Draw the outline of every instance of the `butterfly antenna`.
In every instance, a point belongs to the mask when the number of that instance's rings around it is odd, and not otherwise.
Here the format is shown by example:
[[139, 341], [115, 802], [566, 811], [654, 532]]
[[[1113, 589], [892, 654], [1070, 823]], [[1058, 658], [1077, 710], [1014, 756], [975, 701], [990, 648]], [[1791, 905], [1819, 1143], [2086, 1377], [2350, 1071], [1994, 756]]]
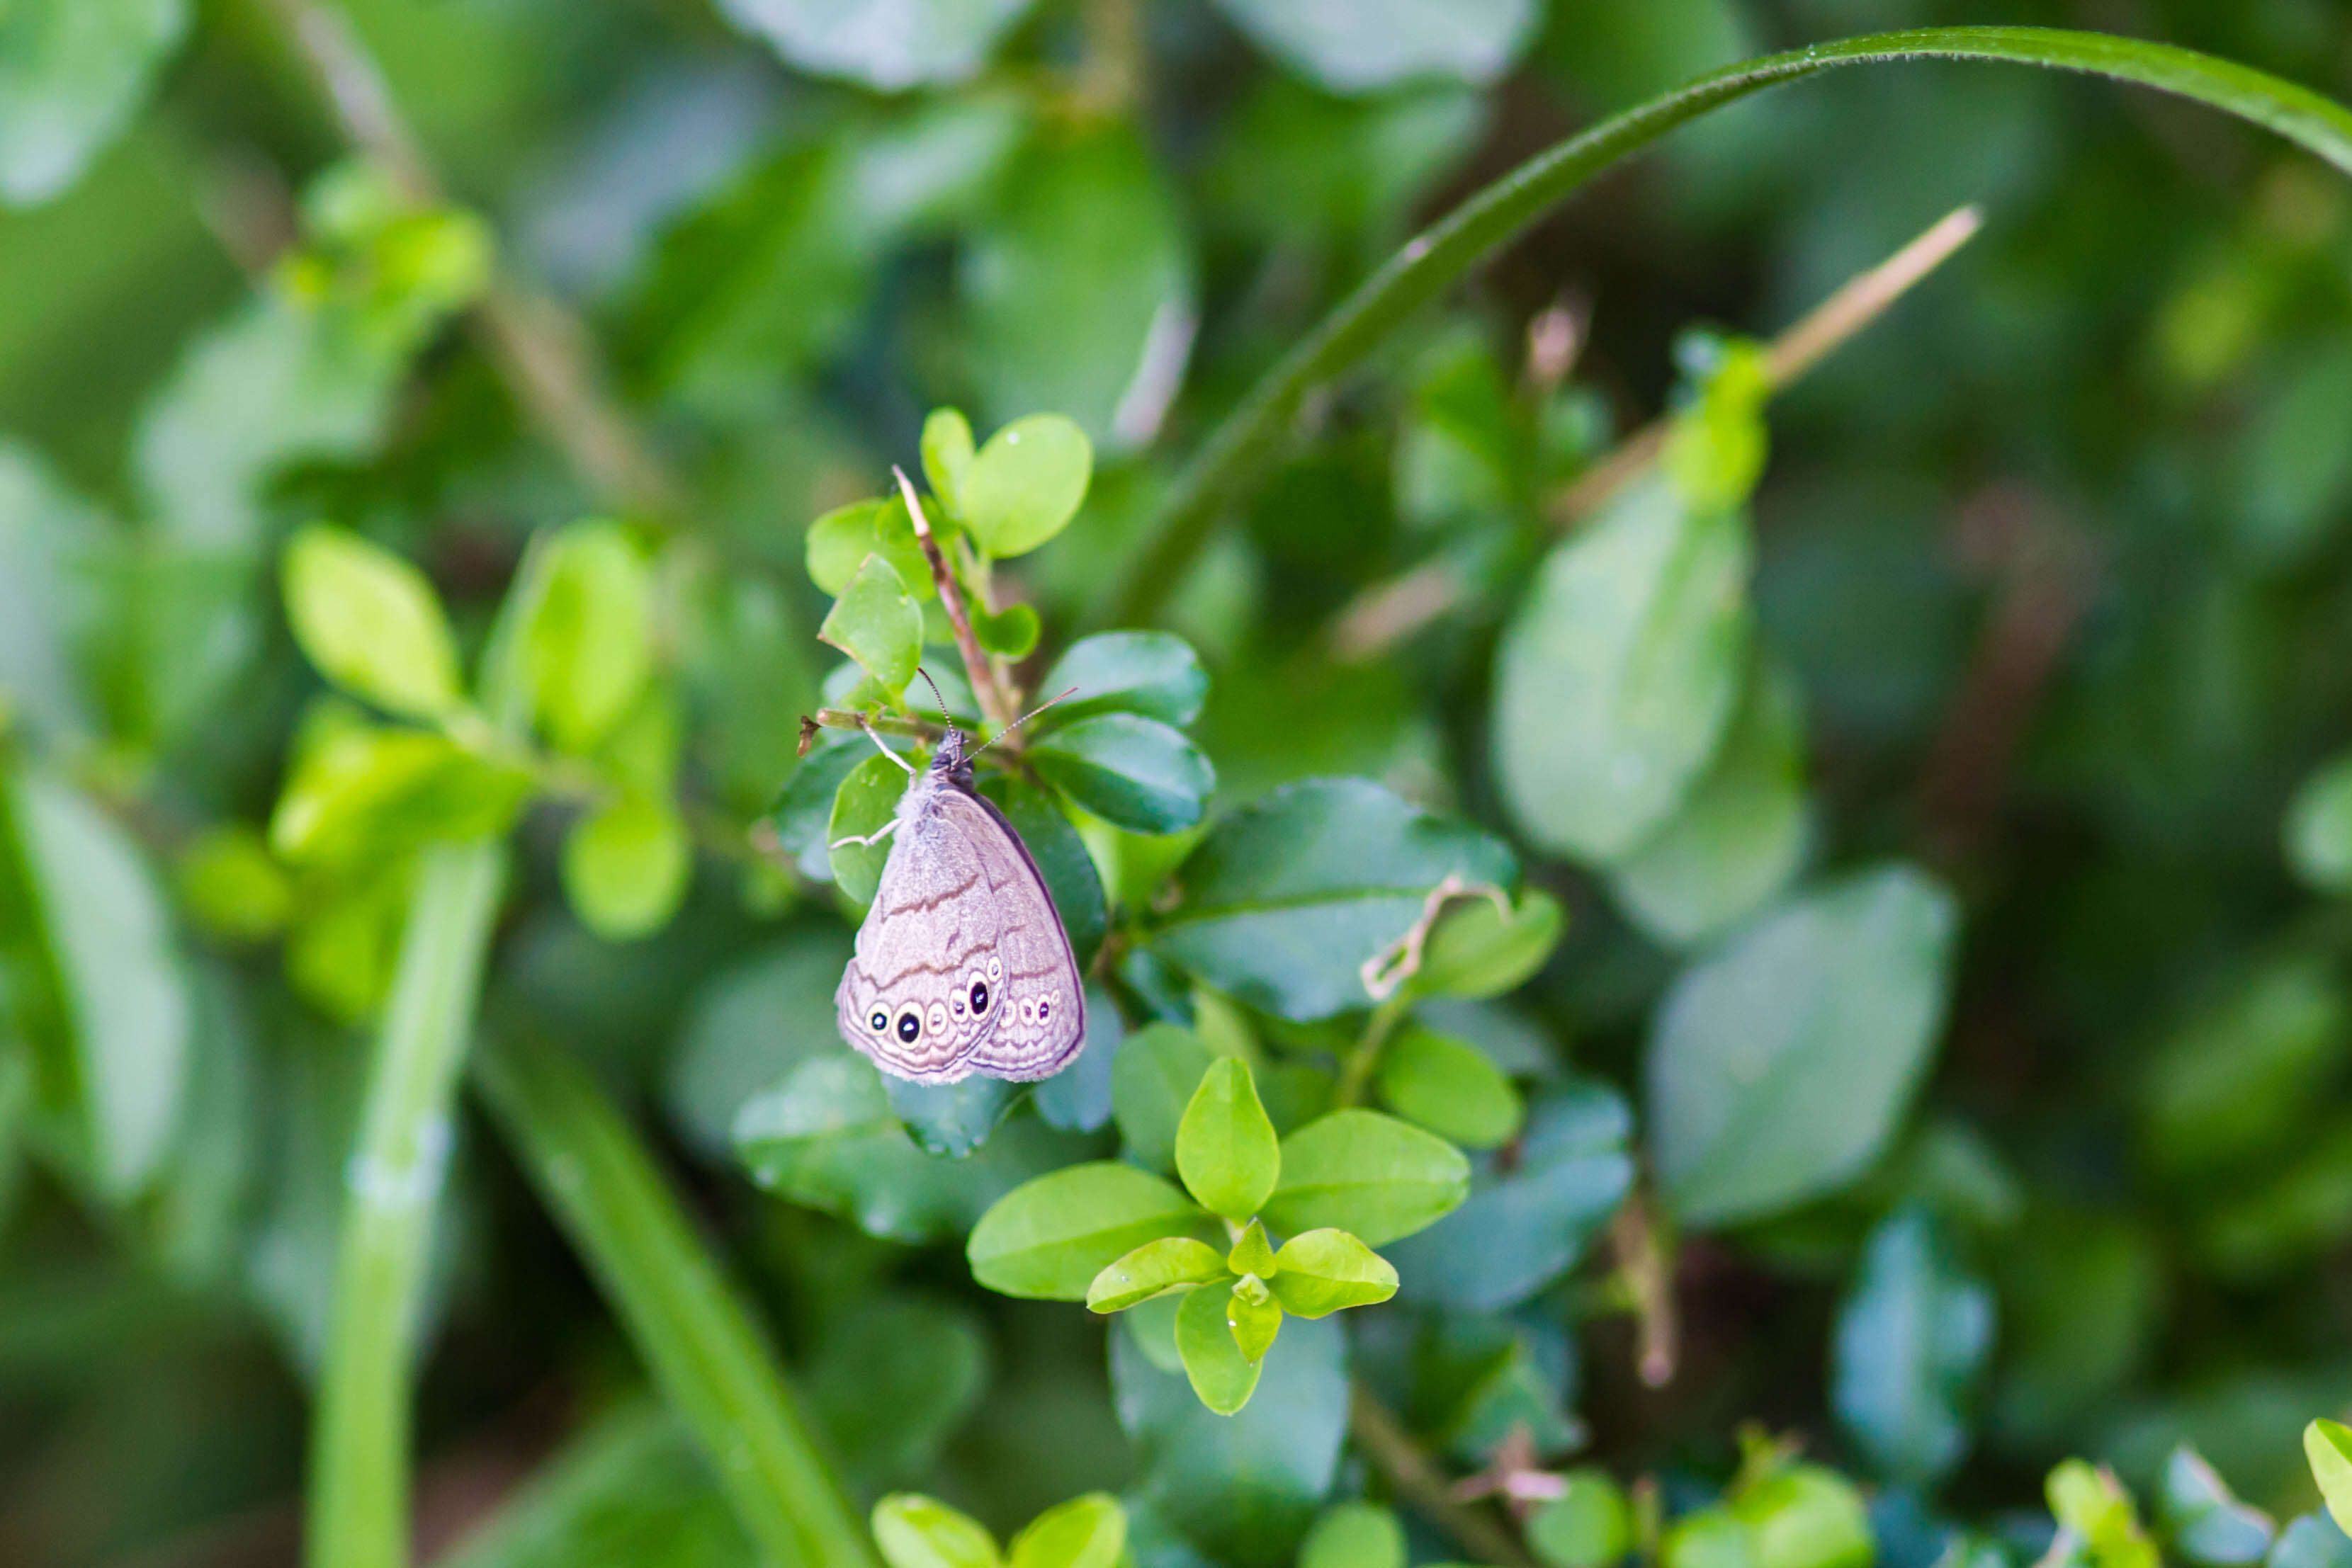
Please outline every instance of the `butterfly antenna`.
[[1034, 717], [1059, 703], [1076, 694], [1078, 687], [1073, 686], [1033, 709], [1010, 724], [971, 754], [975, 757]]
[[946, 727], [953, 728], [953, 722], [943, 695], [931, 676], [919, 666], [918, 673], [930, 688], [939, 706], [943, 724]]

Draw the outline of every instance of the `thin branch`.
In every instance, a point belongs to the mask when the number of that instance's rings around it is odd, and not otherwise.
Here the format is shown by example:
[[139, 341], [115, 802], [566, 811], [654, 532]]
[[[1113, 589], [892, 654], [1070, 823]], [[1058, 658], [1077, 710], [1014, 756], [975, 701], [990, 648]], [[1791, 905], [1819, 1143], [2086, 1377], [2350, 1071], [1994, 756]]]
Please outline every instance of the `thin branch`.
[[1644, 1385], [1661, 1389], [1673, 1380], [1680, 1360], [1680, 1323], [1675, 1291], [1675, 1267], [1670, 1247], [1661, 1232], [1661, 1218], [1644, 1186], [1637, 1186], [1612, 1219], [1609, 1239], [1638, 1324], [1637, 1371]]
[[[1982, 228], [1982, 210], [1971, 204], [1949, 214], [1879, 265], [1850, 280], [1767, 345], [1767, 377], [1773, 392], [1784, 390], [1874, 320]], [[1453, 609], [1472, 589], [1454, 565], [1440, 558], [1364, 591], [1339, 615], [1330, 634], [1334, 657], [1344, 663], [1367, 663]], [[1672, 421], [1662, 415], [1626, 437], [1609, 455], [1547, 500], [1544, 513], [1555, 528], [1565, 532], [1589, 519], [1611, 498], [1651, 467], [1662, 453]]]
[[[984, 719], [998, 735], [1005, 732], [1017, 716], [998, 684], [993, 669], [974, 634], [961, 591], [932, 532], [915, 491], [902, 469], [892, 469], [909, 513], [917, 538], [923, 550]], [[1017, 748], [1017, 739], [1006, 743]]]
[[1360, 1381], [1351, 1387], [1350, 1434], [1366, 1457], [1387, 1479], [1400, 1498], [1448, 1534], [1475, 1558], [1502, 1568], [1537, 1568], [1534, 1560], [1515, 1537], [1488, 1514], [1457, 1501], [1444, 1470], [1416, 1445], [1398, 1416]]
[[[674, 518], [684, 510], [681, 489], [606, 389], [587, 333], [574, 317], [552, 301], [526, 295], [509, 283], [496, 284], [473, 311], [478, 335], [509, 392], [598, 495], [647, 517]], [[340, 10], [314, 0], [261, 0], [265, 9], [275, 16], [351, 145], [389, 176], [409, 200], [425, 205], [444, 200], [442, 185], [373, 57]]]

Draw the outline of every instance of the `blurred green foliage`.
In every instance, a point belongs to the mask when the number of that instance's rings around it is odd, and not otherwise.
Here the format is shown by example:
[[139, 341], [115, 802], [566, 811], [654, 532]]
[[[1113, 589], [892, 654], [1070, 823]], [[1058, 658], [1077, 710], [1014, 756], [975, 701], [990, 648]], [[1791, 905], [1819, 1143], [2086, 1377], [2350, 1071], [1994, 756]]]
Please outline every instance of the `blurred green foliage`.
[[[1574, 131], [1744, 56], [1871, 28], [1979, 21], [1935, 0], [0, 0], [0, 1563], [452, 1563], [889, 1568], [1386, 1568], [1470, 1561], [1555, 1568], [2352, 1568], [2352, 1389], [2342, 1310], [2352, 1201], [2352, 192], [2318, 159], [2206, 108], [2036, 71], [1888, 65], [1737, 104], [1561, 208], [1466, 276], [1416, 232]], [[906, 781], [950, 721], [982, 732], [1069, 691], [982, 758], [981, 785], [1031, 850], [1087, 971], [1087, 1049], [1044, 1084], [887, 1081], [838, 1039], [831, 1000]], [[2352, 7], [2335, 0], [2179, 0], [2122, 10], [2021, 0], [1990, 20], [2115, 28], [2352, 95]], [[1986, 229], [1908, 297], [1787, 328], [1962, 203]], [[1387, 277], [1335, 377], [1291, 406], [1269, 376], [1360, 283]], [[2340, 153], [2345, 111], [2226, 71], [2239, 110]]]

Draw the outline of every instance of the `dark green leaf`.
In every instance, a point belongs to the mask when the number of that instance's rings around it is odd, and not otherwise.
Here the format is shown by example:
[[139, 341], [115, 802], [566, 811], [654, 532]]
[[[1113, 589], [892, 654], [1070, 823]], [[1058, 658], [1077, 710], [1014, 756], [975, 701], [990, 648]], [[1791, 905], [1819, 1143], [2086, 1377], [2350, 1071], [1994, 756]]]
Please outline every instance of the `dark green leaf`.
[[1834, 1338], [1832, 1400], [1842, 1425], [1883, 1475], [1900, 1484], [1927, 1487], [1948, 1473], [1963, 1456], [1969, 1443], [1968, 1406], [1992, 1347], [1993, 1301], [1986, 1287], [1956, 1269], [1927, 1212], [1911, 1207], [1882, 1222], [1865, 1246], [1858, 1275], [1840, 1312]]
[[1581, 1082], [1539, 1093], [1529, 1107], [1527, 1127], [1512, 1166], [1482, 1173], [1463, 1206], [1420, 1235], [1398, 1243], [1391, 1251], [1409, 1298], [1480, 1311], [1501, 1311], [1524, 1300], [1574, 1266], [1622, 1202], [1633, 1181], [1631, 1112], [1614, 1091], [1596, 1082]]
[[2326, 1513], [2310, 1513], [2292, 1520], [2282, 1532], [2266, 1563], [2266, 1568], [2346, 1568], [2352, 1563], [2352, 1540]]
[[1370, 0], [1339, 13], [1285, 0], [1220, 0], [1221, 8], [1265, 49], [1327, 90], [1345, 94], [1370, 92], [1434, 76], [1484, 84], [1502, 75], [1534, 34], [1540, 8], [1531, 0]]
[[[845, 779], [863, 762], [876, 756], [870, 742], [861, 736], [818, 743], [795, 767], [771, 816], [782, 846], [794, 857], [794, 869], [802, 875], [821, 882], [832, 880], [831, 826], [835, 799]], [[896, 746], [904, 754], [909, 744], [901, 738]]]
[[1738, 698], [1750, 636], [1746, 585], [1751, 548], [1746, 517], [1730, 507], [1695, 512], [1663, 479], [1652, 478], [1625, 492], [1601, 518], [1556, 548], [1505, 633], [1496, 660], [1493, 757], [1505, 800], [1528, 836], [1547, 849], [1611, 865], [1636, 851], [1680, 806], [1715, 754]]
[[1377, 1113], [1351, 1109], [1333, 1112], [1282, 1139], [1280, 1181], [1263, 1212], [1268, 1224], [1278, 1231], [1295, 1233], [1328, 1227], [1343, 1229], [1375, 1247], [1407, 1237], [1432, 1225], [1462, 1204], [1469, 1191], [1469, 1166], [1462, 1154], [1442, 1139]]
[[845, 77], [889, 93], [923, 84], [959, 81], [979, 71], [1003, 34], [1034, 4], [1034, 0], [888, 0], [862, 7], [853, 26], [826, 0], [720, 0], [720, 9], [742, 29], [765, 38], [792, 65], [818, 74]]
[[69, 188], [99, 152], [131, 122], [154, 71], [184, 33], [190, 11], [184, 0], [25, 0], [9, 18], [6, 47], [0, 49], [0, 200], [18, 207], [45, 202]]
[[1492, 1148], [1509, 1141], [1519, 1130], [1524, 1109], [1517, 1091], [1484, 1054], [1469, 1044], [1415, 1023], [1404, 1028], [1383, 1048], [1374, 1080], [1382, 1102], [1400, 1115], [1463, 1146], [1476, 1149]]
[[1958, 915], [1948, 893], [1915, 869], [1891, 865], [1848, 877], [1758, 920], [1722, 950], [1680, 975], [1655, 1019], [1646, 1061], [1649, 1123], [1661, 1179], [1676, 1210], [1694, 1224], [1717, 1224], [1770, 1214], [1853, 1180], [1886, 1147], [1923, 1073], [1940, 1028]]
[[1087, 811], [1116, 826], [1144, 835], [1181, 831], [1198, 823], [1216, 779], [1207, 758], [1178, 731], [1156, 721], [1127, 714], [1102, 714], [1057, 729], [1026, 754], [1038, 773]]
[[924, 1084], [886, 1074], [884, 1081], [892, 1109], [919, 1146], [929, 1154], [961, 1159], [983, 1145], [1016, 1099], [1017, 1086], [1003, 1080], [975, 1074], [949, 1084]]
[[1149, 1168], [1174, 1175], [1178, 1126], [1213, 1058], [1190, 1030], [1170, 1023], [1153, 1023], [1127, 1039], [1112, 1064], [1112, 1107], [1128, 1155]]
[[1307, 1021], [1369, 1005], [1360, 967], [1403, 935], [1420, 916], [1428, 890], [1452, 873], [1469, 882], [1507, 886], [1516, 877], [1515, 859], [1499, 841], [1463, 824], [1430, 815], [1369, 780], [1341, 779], [1292, 784], [1217, 822], [1180, 871], [1184, 900], [1159, 926], [1156, 948], [1222, 989], [1282, 1017]]
[[2270, 1553], [2277, 1530], [2269, 1516], [2240, 1500], [2227, 1484], [2194, 1449], [2185, 1443], [2176, 1446], [2167, 1461], [2157, 1511], [2175, 1551], [2191, 1562], [2218, 1568], [2236, 1568], [2264, 1562]]
[[1192, 648], [1181, 638], [1164, 632], [1137, 631], [1099, 633], [1081, 640], [1066, 650], [1042, 679], [1037, 689], [1047, 696], [1074, 692], [1035, 720], [1038, 736], [1098, 713], [1126, 712], [1181, 727], [1197, 718], [1207, 694], [1208, 677]]

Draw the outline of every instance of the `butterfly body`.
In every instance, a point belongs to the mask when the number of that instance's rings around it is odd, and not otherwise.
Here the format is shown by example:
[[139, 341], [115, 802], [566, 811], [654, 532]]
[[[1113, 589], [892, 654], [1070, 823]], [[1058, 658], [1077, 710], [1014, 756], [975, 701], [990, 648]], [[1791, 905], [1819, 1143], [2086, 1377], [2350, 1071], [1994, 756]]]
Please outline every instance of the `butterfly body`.
[[1041, 1079], [1059, 1071], [1077, 1051], [1085, 1036], [1082, 983], [1069, 939], [1033, 857], [1000, 810], [975, 791], [960, 735], [951, 730], [929, 767], [912, 776], [894, 814], [891, 846], [877, 892], [836, 994], [837, 1019], [843, 1037], [887, 1072], [920, 1082], [951, 1083], [976, 1072], [1017, 1082]]

